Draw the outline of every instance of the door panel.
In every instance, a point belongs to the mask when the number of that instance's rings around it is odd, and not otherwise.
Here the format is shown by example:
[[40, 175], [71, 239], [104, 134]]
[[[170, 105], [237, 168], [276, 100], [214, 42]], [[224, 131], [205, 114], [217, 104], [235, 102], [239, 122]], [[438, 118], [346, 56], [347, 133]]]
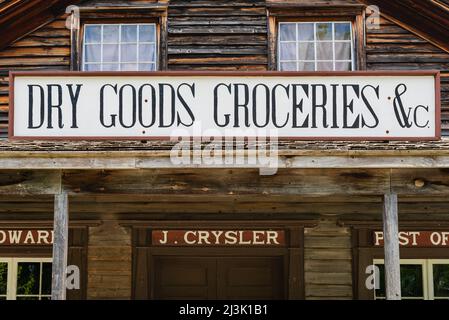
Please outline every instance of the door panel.
[[235, 257], [231, 258], [218, 258], [218, 271], [217, 275], [218, 281], [218, 293], [219, 299], [283, 299], [284, 286], [283, 267], [282, 259], [277, 257], [256, 257], [252, 258], [242, 257]]
[[216, 259], [212, 258], [198, 257], [159, 257], [155, 259], [155, 280], [154, 295], [155, 299], [199, 299], [203, 300], [210, 299], [216, 299]]
[[284, 298], [284, 278], [283, 259], [279, 257], [196, 257], [179, 256], [175, 257], [155, 257], [154, 298], [159, 299], [279, 299]]

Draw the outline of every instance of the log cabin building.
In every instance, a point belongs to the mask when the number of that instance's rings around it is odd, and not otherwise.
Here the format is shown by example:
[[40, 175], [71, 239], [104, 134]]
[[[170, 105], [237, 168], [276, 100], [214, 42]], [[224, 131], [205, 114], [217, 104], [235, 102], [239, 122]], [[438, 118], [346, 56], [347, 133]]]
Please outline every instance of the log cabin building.
[[[0, 0], [0, 300], [21, 299], [399, 299], [449, 299], [449, 2], [445, 0], [213, 0], [106, 0]], [[406, 80], [415, 85], [415, 98], [434, 96], [434, 130], [430, 136], [355, 138], [303, 138], [304, 129], [293, 138], [277, 140], [277, 173], [262, 176], [257, 165], [174, 164], [170, 153], [176, 142], [166, 139], [105, 137], [27, 136], [17, 123], [28, 115], [19, 108], [35, 93], [19, 89], [29, 79], [46, 82], [48, 76], [55, 85], [73, 78], [83, 82], [152, 75], [163, 77], [212, 77], [216, 79], [256, 77], [324, 77], [376, 77], [388, 80], [389, 76], [418, 77]], [[79, 282], [66, 291], [64, 271], [68, 264], [69, 276], [80, 274]], [[377, 288], [370, 286], [370, 266], [376, 264], [374, 284], [380, 278]], [[242, 154], [249, 154], [250, 142], [244, 142]], [[50, 90], [48, 105], [56, 111]], [[222, 153], [236, 155], [240, 150], [231, 150]], [[74, 100], [79, 92], [68, 92]], [[415, 123], [421, 122], [415, 111]]]

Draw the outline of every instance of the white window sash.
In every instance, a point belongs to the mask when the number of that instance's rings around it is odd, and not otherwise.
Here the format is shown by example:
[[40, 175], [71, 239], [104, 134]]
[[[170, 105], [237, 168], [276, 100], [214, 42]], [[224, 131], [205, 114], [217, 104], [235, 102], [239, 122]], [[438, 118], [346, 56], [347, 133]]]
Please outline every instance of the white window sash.
[[0, 258], [0, 263], [8, 263], [7, 285], [7, 289], [6, 300], [15, 300], [19, 297], [35, 297], [39, 298], [46, 297], [51, 297], [51, 295], [45, 294], [46, 295], [41, 294], [42, 286], [42, 273], [43, 271], [41, 267], [39, 275], [40, 279], [39, 294], [29, 295], [17, 295], [17, 285], [18, 263], [24, 263], [28, 262], [33, 263], [35, 262], [40, 263], [52, 263], [52, 258]]
[[[299, 70], [299, 64], [305, 62], [314, 63], [314, 70], [317, 71], [319, 63], [332, 63], [333, 67], [333, 70], [336, 70], [336, 63], [350, 63], [351, 65], [350, 71], [355, 71], [355, 58], [356, 54], [354, 51], [354, 29], [352, 21], [305, 21], [303, 22], [278, 22], [277, 60], [278, 70], [281, 70], [282, 63], [296, 63], [296, 70]], [[317, 44], [325, 42], [332, 43], [333, 53], [333, 60], [318, 60]], [[314, 60], [300, 60], [298, 55], [299, 43], [314, 43]], [[295, 60], [285, 60], [281, 59], [281, 44], [285, 43], [296, 43], [296, 51], [295, 56], [298, 58]], [[332, 40], [317, 40], [317, 24], [321, 23], [330, 23], [332, 26]], [[349, 24], [350, 28], [350, 40], [335, 40], [335, 24]], [[313, 40], [301, 41], [298, 40], [299, 26], [302, 24], [313, 24]], [[336, 59], [336, 54], [335, 47], [336, 43], [350, 43], [350, 59], [346, 59], [342, 60]], [[282, 25], [291, 25], [295, 25], [295, 40], [281, 40], [281, 34], [280, 30]]]
[[[85, 24], [84, 29], [82, 51], [82, 70], [86, 72], [86, 67], [90, 65], [99, 65], [100, 71], [104, 71], [104, 65], [118, 65], [118, 71], [122, 71], [123, 64], [136, 64], [138, 72], [140, 64], [150, 64], [154, 66], [154, 70], [157, 70], [158, 45], [157, 34], [157, 23], [123, 23], [121, 24]], [[118, 42], [110, 43], [105, 44], [118, 45], [118, 61], [110, 62], [104, 62], [104, 48], [105, 43], [103, 42], [104, 28], [107, 25], [119, 26], [119, 35]], [[127, 44], [133, 44], [137, 46], [136, 61], [132, 62], [126, 62], [122, 61], [121, 46]], [[95, 44], [100, 46], [100, 62], [90, 62], [86, 61], [86, 49], [87, 45], [91, 45]], [[121, 42], [122, 27], [128, 25], [136, 26], [136, 42]], [[100, 42], [87, 42], [87, 37], [86, 28], [92, 26], [101, 26], [101, 33]], [[154, 26], [154, 41], [144, 41], [140, 42], [140, 28], [143, 26]], [[142, 45], [154, 45], [154, 55], [150, 58], [154, 60], [144, 60], [140, 61], [139, 48]]]

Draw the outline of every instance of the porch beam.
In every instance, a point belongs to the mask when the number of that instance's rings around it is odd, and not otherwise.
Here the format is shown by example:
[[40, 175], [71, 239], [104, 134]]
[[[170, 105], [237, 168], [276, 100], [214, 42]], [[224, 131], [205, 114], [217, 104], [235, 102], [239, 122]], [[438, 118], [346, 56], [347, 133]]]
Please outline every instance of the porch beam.
[[55, 195], [54, 204], [54, 226], [53, 253], [52, 276], [52, 292], [51, 290], [52, 300], [66, 300], [66, 275], [68, 251], [68, 195], [64, 191], [63, 193]]
[[397, 194], [392, 193], [384, 194], [383, 215], [384, 248], [385, 260], [385, 277], [386, 299], [389, 300], [401, 300], [400, 264], [399, 242], [398, 225], [398, 199]]

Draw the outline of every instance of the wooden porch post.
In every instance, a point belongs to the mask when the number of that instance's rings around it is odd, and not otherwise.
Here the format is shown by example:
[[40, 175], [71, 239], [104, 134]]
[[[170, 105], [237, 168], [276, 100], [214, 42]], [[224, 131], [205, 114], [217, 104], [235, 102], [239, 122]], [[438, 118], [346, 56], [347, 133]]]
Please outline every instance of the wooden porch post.
[[383, 208], [383, 222], [384, 242], [385, 264], [385, 277], [386, 299], [389, 300], [401, 300], [400, 266], [399, 242], [398, 231], [398, 201], [397, 194], [390, 193], [384, 195]]
[[66, 274], [68, 250], [68, 197], [67, 193], [56, 194], [54, 201], [54, 226], [53, 253], [52, 276], [52, 300], [66, 300]]

